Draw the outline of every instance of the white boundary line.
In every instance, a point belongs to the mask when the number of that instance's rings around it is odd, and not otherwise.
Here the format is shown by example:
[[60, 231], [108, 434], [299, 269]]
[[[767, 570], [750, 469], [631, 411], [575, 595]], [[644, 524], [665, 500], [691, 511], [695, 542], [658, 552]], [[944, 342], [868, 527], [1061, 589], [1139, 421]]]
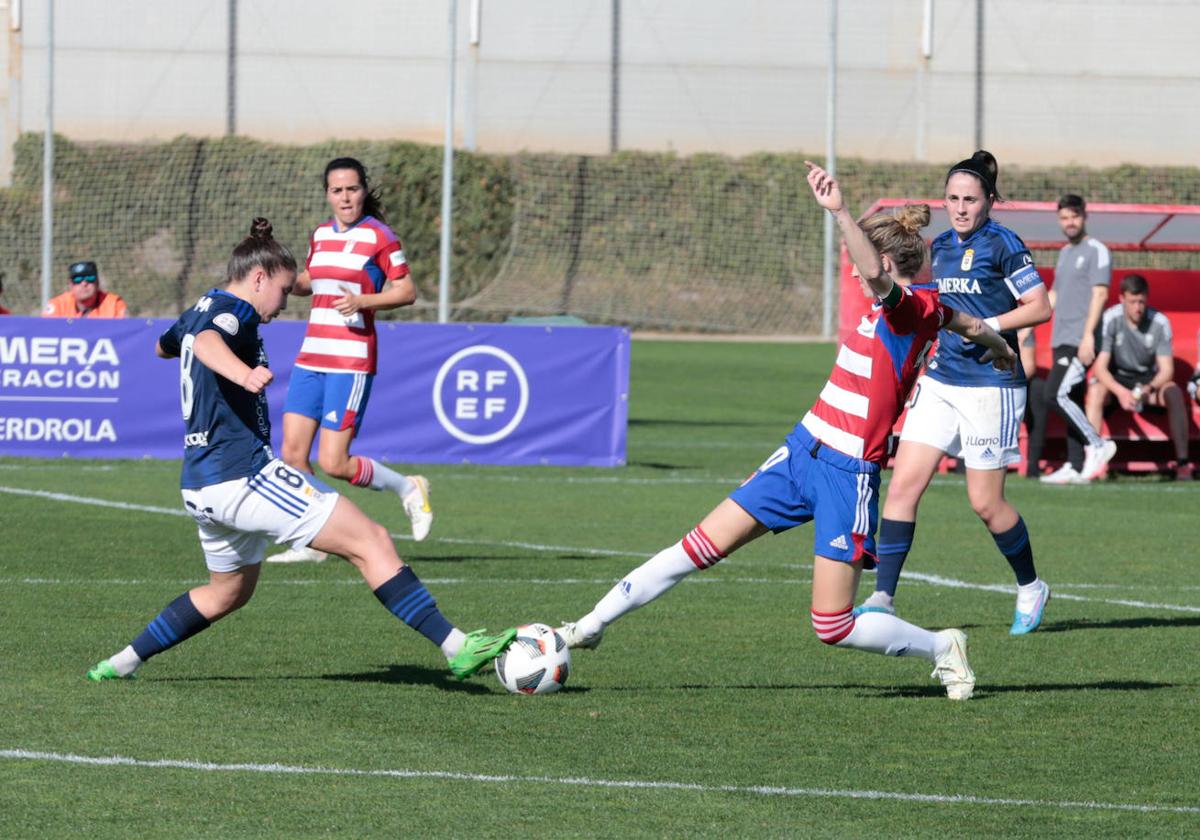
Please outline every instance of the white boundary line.
[[[542, 552], [568, 553], [610, 557], [649, 558], [654, 552], [636, 552], [601, 548], [545, 544], [521, 541], [477, 540], [458, 538], [434, 538], [432, 542], [448, 544], [511, 548]], [[0, 493], [37, 497], [58, 501], [191, 518], [183, 509], [135, 504], [40, 490], [0, 486]], [[1053, 597], [1064, 600], [1189, 613], [1200, 613], [1200, 607], [1126, 599], [1097, 598], [1063, 592], [1056, 587]], [[1015, 590], [1011, 584], [979, 584], [936, 575], [908, 572], [901, 576], [909, 582], [919, 582], [942, 587], [1001, 593], [1011, 596]], [[715, 576], [688, 580], [697, 583], [758, 583], [762, 582], [795, 583], [805, 582], [797, 580], [771, 581], [758, 578], [729, 578]], [[576, 579], [538, 579], [528, 580], [500, 579], [492, 583], [549, 585], [586, 582], [590, 585], [596, 581]], [[0, 578], [0, 583], [72, 583], [52, 579]], [[486, 582], [481, 579], [431, 579], [427, 583], [453, 583]], [[393, 538], [412, 539], [404, 535], [393, 534]]]
[[236, 772], [281, 775], [308, 775], [441, 780], [502, 784], [521, 783], [536, 783], [578, 787], [746, 794], [770, 797], [802, 797], [917, 802], [939, 804], [1014, 807], [1042, 807], [1063, 810], [1091, 810], [1160, 813], [1200, 814], [1200, 806], [1185, 806], [1087, 801], [992, 798], [972, 795], [927, 794], [892, 791], [764, 786], [713, 785], [668, 781], [601, 779], [582, 777], [525, 776], [505, 774], [478, 774], [447, 771], [429, 771], [402, 769], [362, 769], [278, 764], [238, 763], [234, 764], [168, 759], [145, 760], [119, 756], [90, 756], [19, 749], [0, 749], [0, 758], [61, 763], [91, 766], [189, 770], [203, 772]]

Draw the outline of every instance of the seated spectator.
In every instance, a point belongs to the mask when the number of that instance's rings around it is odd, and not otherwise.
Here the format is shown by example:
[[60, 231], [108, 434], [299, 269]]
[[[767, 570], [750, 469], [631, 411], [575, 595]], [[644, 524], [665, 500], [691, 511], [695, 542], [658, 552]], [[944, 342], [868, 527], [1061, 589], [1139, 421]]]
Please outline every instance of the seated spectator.
[[1188, 457], [1188, 408], [1182, 391], [1173, 380], [1174, 372], [1171, 325], [1166, 316], [1147, 305], [1148, 283], [1141, 275], [1129, 274], [1120, 283], [1120, 303], [1105, 310], [1102, 321], [1100, 348], [1093, 367], [1095, 378], [1087, 394], [1087, 416], [1093, 426], [1099, 428], [1106, 405], [1115, 397], [1123, 410], [1140, 413], [1145, 407], [1167, 411], [1170, 435], [1177, 458], [1169, 465], [1177, 479], [1191, 479], [1194, 473]]
[[126, 305], [122, 298], [114, 293], [100, 290], [98, 272], [95, 262], [90, 261], [81, 261], [72, 264], [69, 269], [70, 286], [67, 291], [51, 299], [42, 313], [44, 317], [89, 318], [122, 318], [126, 316]]
[[[10, 315], [11, 311], [7, 308], [0, 304], [0, 316], [6, 315]], [[3, 293], [3, 284], [4, 276], [3, 272], [0, 272], [0, 295], [4, 294]]]

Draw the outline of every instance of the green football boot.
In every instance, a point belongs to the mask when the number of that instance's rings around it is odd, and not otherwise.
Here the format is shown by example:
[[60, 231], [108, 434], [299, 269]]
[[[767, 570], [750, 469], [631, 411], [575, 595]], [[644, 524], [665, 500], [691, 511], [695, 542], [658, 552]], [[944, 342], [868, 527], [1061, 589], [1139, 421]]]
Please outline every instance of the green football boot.
[[467, 634], [461, 650], [448, 661], [449, 667], [454, 676], [461, 681], [472, 675], [489, 662], [493, 660], [507, 649], [516, 636], [516, 628], [511, 628], [494, 635], [489, 635], [485, 629], [474, 631]]
[[107, 680], [136, 679], [136, 672], [130, 674], [125, 676], [119, 675], [107, 659], [98, 663], [91, 669], [87, 673], [87, 678], [92, 681], [98, 682]]

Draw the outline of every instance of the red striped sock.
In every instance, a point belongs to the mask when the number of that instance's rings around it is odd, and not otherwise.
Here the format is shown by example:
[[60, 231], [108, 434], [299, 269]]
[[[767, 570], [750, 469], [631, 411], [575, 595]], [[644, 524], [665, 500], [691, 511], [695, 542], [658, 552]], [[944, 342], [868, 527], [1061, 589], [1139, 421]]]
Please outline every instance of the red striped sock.
[[355, 456], [356, 468], [355, 475], [349, 480], [352, 485], [363, 487], [370, 487], [374, 476], [374, 469], [371, 459], [359, 456]]
[[705, 569], [711, 567], [727, 556], [719, 550], [698, 525], [682, 539], [682, 544], [685, 551], [695, 566], [700, 569]]
[[852, 609], [852, 605], [848, 605], [842, 611], [827, 613], [811, 610], [811, 616], [812, 624], [817, 636], [823, 643], [832, 645], [836, 644], [845, 638], [854, 630], [855, 620]]

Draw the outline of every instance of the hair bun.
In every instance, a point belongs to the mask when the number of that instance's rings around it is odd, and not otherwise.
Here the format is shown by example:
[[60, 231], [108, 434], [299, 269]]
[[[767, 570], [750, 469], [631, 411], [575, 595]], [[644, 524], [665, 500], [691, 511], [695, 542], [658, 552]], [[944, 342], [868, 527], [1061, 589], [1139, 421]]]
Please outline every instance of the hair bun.
[[909, 234], [915, 234], [930, 223], [932, 216], [930, 205], [923, 204], [907, 204], [895, 211], [894, 217], [899, 225]]
[[269, 220], [263, 217], [256, 217], [252, 222], [249, 235], [251, 238], [267, 240], [273, 239], [273, 227]]

